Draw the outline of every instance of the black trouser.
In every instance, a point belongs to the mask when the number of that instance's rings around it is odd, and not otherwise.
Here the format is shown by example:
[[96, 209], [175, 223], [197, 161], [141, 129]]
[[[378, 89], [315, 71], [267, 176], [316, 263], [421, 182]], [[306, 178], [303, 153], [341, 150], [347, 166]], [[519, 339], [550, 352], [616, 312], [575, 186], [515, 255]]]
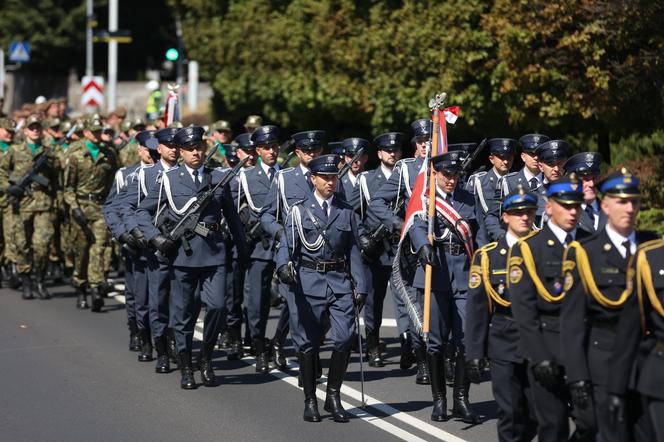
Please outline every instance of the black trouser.
[[513, 441], [518, 442], [532, 440], [537, 433], [537, 422], [532, 401], [530, 384], [527, 373], [527, 364], [491, 359], [491, 372], [492, 390], [498, 409], [498, 416], [497, 429], [499, 442]]

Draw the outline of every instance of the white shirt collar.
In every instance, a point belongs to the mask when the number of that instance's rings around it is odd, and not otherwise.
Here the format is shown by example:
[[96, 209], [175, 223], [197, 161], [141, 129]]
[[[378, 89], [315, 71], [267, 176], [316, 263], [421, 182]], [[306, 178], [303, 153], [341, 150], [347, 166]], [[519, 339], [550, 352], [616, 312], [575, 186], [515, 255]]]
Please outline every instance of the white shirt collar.
[[529, 185], [531, 178], [536, 178], [538, 181], [538, 185], [542, 182], [543, 178], [542, 173], [541, 171], [538, 175], [533, 175], [527, 167], [523, 168], [524, 175]]
[[310, 169], [302, 164], [299, 165], [299, 166], [301, 170], [303, 175], [306, 175], [309, 171], [310, 173]]
[[[265, 163], [261, 161], [260, 164], [264, 172], [267, 176], [269, 176], [269, 172], [270, 166], [269, 166]], [[275, 170], [275, 174], [279, 169], [279, 167], [278, 163], [275, 163], [275, 165], [271, 167]]]
[[499, 179], [505, 176], [506, 174], [505, 175], [501, 175], [498, 170], [494, 167], [491, 168], [493, 169], [491, 169], [495, 176], [495, 177]]
[[634, 255], [636, 251], [636, 244], [635, 231], [633, 230], [627, 238], [623, 236], [617, 232], [607, 223], [606, 228], [606, 232], [609, 238], [624, 259], [626, 256], [626, 249], [623, 245], [623, 241], [630, 240], [630, 254]]
[[517, 243], [519, 238], [512, 234], [511, 232], [507, 231], [505, 235], [505, 239], [508, 246], [509, 247], [511, 248], [513, 245]]
[[436, 192], [446, 200], [449, 200], [452, 195], [445, 192], [436, 184]]
[[567, 232], [552, 222], [553, 221], [548, 219], [547, 224], [561, 244], [564, 244], [567, 236], [569, 233], [572, 237], [572, 239], [575, 239], [577, 229], [575, 228], [571, 231]]
[[177, 167], [177, 162], [175, 165], [171, 166], [165, 161], [164, 161], [161, 157], [159, 161], [160, 161], [164, 170], [167, 171], [176, 167]]
[[[589, 205], [593, 208], [593, 226], [596, 230], [599, 224], [599, 205], [597, 201], [598, 200], [594, 200], [592, 204]], [[584, 211], [588, 205], [582, 202], [581, 206]]]
[[333, 198], [333, 195], [328, 198], [329, 199], [324, 199], [321, 197], [319, 195], [315, 190], [314, 192], [314, 196], [318, 203], [321, 208], [322, 208], [323, 202], [325, 202], [326, 201], [328, 206], [327, 211], [327, 215], [329, 216], [331, 206]]
[[380, 167], [383, 174], [384, 174], [385, 178], [389, 180], [390, 177], [392, 173], [392, 169], [390, 169], [386, 167], [381, 163]]
[[[204, 172], [204, 165], [197, 169], [198, 171], [198, 178], [202, 183], [202, 180]], [[194, 177], [193, 172], [195, 169], [191, 168], [191, 167], [185, 164], [184, 164], [186, 169], [193, 181]]]

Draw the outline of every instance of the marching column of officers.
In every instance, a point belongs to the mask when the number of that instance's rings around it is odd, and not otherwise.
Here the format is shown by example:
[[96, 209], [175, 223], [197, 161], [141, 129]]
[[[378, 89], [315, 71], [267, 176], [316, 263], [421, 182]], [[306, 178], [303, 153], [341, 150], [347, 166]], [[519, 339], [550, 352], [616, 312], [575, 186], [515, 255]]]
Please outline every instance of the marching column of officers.
[[[257, 373], [288, 367], [283, 348], [288, 335], [297, 354], [306, 421], [320, 422], [315, 385], [322, 372], [319, 352], [326, 338], [333, 342], [324, 407], [338, 423], [349, 420], [339, 395], [352, 350], [365, 352], [357, 345], [358, 315], [364, 315], [367, 361], [372, 368], [385, 366], [381, 329], [385, 297], [391, 293], [401, 350], [400, 368], [416, 367], [415, 383], [430, 385], [433, 405], [431, 420], [444, 421], [453, 416], [473, 425], [482, 422], [469, 403], [469, 386], [490, 377], [498, 409], [498, 440], [664, 440], [664, 307], [664, 239], [634, 229], [640, 205], [639, 180], [623, 167], [600, 179], [601, 155], [584, 151], [568, 158], [569, 144], [533, 133], [519, 139], [495, 138], [481, 144], [450, 144], [446, 153], [430, 158], [437, 196], [431, 244], [426, 217], [417, 216], [405, 228], [407, 259], [401, 259], [412, 299], [404, 299], [389, 279], [403, 240], [404, 218], [432, 131], [429, 119], [413, 122], [415, 157], [402, 159], [405, 135], [397, 132], [382, 133], [372, 141], [355, 137], [328, 144], [323, 130], [299, 132], [282, 145], [279, 129], [251, 115], [244, 133], [232, 140], [228, 122], [215, 122], [206, 141], [203, 127], [158, 127], [131, 120], [117, 137], [124, 112], [115, 112], [104, 123], [98, 115], [75, 123], [32, 115], [24, 118], [18, 138], [14, 120], [0, 119], [0, 182], [2, 187], [3, 277], [27, 299], [50, 297], [44, 281], [55, 261], [61, 261], [77, 293], [76, 307], [100, 312], [108, 289], [106, 280], [114, 250], [123, 258], [130, 349], [138, 352], [138, 361], [152, 361], [156, 349], [156, 373], [169, 373], [174, 362], [181, 371], [181, 389], [196, 389], [195, 361], [205, 387], [218, 384], [211, 361], [221, 333], [228, 359], [242, 359], [246, 346], [256, 357]], [[408, 302], [424, 307], [425, 265], [433, 266], [430, 330], [425, 342], [410, 319]], [[268, 316], [275, 290], [284, 302], [274, 338], [265, 338]], [[490, 171], [468, 174], [474, 152], [489, 147]], [[192, 357], [195, 325], [204, 306], [203, 341], [196, 358]], [[294, 168], [277, 162], [284, 145], [299, 162]], [[373, 148], [379, 164], [374, 170], [363, 170]], [[524, 169], [510, 172], [519, 145]], [[452, 408], [448, 414], [446, 383], [452, 387]]]

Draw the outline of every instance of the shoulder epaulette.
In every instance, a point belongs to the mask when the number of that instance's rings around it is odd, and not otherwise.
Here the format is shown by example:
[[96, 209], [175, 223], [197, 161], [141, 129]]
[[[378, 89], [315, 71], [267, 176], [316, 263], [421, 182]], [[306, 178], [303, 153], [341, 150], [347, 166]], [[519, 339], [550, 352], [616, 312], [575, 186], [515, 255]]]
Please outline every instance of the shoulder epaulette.
[[297, 200], [290, 206], [292, 207], [296, 205], [301, 205], [308, 200], [306, 199], [308, 198], [303, 198], [298, 200]]
[[519, 243], [527, 240], [537, 235], [542, 231], [540, 230], [534, 230], [525, 236], [518, 239], [518, 241]]
[[519, 171], [515, 171], [517, 172], [510, 172], [505, 175], [505, 178], [515, 176], [519, 174]]
[[247, 172], [255, 168], [256, 168], [255, 164], [254, 166], [244, 167], [246, 168], [241, 169], [242, 171]]
[[479, 178], [487, 174], [487, 172], [485, 171], [479, 171], [481, 172], [476, 172], [471, 175], [468, 179], [469, 181], [472, 180]]
[[284, 174], [292, 171], [296, 169], [293, 167], [287, 167], [289, 168], [281, 169], [278, 171], [276, 172], [279, 174]]
[[653, 250], [660, 247], [664, 247], [664, 238], [659, 238], [651, 240], [638, 245], [637, 250], [637, 252], [642, 250], [645, 252], [651, 250]]

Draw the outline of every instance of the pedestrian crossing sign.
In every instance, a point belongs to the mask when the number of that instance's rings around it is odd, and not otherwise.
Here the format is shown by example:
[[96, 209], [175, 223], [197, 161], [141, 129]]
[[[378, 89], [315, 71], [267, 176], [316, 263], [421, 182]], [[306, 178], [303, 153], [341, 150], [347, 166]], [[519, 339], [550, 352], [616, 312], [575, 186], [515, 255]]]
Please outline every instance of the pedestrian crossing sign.
[[27, 62], [30, 60], [29, 43], [24, 41], [14, 41], [10, 43], [9, 50], [9, 62]]

